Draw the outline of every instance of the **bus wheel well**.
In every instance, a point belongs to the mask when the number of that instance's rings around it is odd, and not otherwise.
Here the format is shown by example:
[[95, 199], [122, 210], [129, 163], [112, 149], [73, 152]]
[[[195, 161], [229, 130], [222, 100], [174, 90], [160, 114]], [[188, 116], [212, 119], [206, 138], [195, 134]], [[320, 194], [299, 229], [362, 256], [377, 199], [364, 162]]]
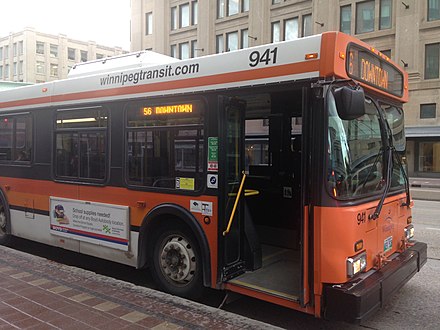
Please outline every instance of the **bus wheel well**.
[[147, 260], [151, 260], [151, 258], [155, 240], [155, 235], [160, 231], [173, 228], [179, 230], [185, 230], [184, 228], [191, 230], [191, 228], [187, 225], [186, 225], [184, 221], [178, 217], [174, 215], [162, 214], [152, 219], [148, 227], [148, 233], [146, 239], [147, 256]]
[[153, 267], [153, 259], [154, 247], [159, 234], [169, 229], [182, 232], [186, 232], [194, 238], [197, 248], [200, 252], [203, 282], [204, 286], [211, 286], [211, 276], [210, 251], [208, 242], [202, 228], [192, 214], [185, 210], [174, 205], [170, 208], [162, 207], [149, 213], [144, 220], [139, 232], [138, 268]]

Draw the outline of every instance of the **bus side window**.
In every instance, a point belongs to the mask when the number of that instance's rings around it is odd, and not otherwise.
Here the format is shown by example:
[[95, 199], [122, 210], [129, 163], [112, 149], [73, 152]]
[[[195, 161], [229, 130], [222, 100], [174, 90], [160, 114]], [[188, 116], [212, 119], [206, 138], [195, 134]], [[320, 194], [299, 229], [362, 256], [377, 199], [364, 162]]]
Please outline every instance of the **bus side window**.
[[107, 135], [108, 111], [100, 107], [83, 110], [58, 110], [57, 115], [55, 133], [55, 176], [61, 178], [88, 181], [104, 180], [106, 176], [107, 162]]
[[203, 103], [198, 101], [194, 101], [173, 105], [165, 105], [161, 104], [151, 105], [144, 102], [132, 102], [127, 112], [127, 133], [126, 137], [127, 149], [127, 180], [130, 185], [159, 188], [189, 190], [193, 191], [200, 190], [204, 184], [203, 177], [203, 163], [204, 159], [203, 152], [204, 135], [203, 124]]

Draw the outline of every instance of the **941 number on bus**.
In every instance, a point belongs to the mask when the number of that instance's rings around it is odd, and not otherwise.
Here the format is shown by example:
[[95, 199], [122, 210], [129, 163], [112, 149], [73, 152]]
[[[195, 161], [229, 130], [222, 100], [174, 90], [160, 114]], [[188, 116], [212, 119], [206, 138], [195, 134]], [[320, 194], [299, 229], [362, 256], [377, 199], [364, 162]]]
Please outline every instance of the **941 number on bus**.
[[260, 64], [268, 65], [271, 64], [276, 64], [277, 60], [277, 47], [273, 48], [274, 49], [268, 48], [261, 52], [256, 50], [256, 51], [251, 52], [249, 56], [249, 64], [251, 67], [255, 67]]

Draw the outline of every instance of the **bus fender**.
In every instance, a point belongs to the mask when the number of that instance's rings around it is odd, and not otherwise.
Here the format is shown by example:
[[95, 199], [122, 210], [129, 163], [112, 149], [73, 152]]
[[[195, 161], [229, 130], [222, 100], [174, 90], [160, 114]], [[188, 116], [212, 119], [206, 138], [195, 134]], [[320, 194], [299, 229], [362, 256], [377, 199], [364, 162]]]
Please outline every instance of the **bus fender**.
[[139, 230], [138, 257], [137, 268], [142, 268], [148, 264], [150, 260], [149, 251], [153, 251], [149, 245], [153, 241], [149, 239], [155, 228], [162, 225], [168, 220], [163, 217], [171, 218], [174, 220], [181, 221], [192, 231], [198, 243], [202, 259], [203, 271], [203, 282], [205, 286], [210, 287], [211, 285], [211, 276], [210, 253], [209, 245], [205, 234], [200, 224], [188, 210], [178, 205], [169, 203], [165, 203], [154, 207], [145, 217]]

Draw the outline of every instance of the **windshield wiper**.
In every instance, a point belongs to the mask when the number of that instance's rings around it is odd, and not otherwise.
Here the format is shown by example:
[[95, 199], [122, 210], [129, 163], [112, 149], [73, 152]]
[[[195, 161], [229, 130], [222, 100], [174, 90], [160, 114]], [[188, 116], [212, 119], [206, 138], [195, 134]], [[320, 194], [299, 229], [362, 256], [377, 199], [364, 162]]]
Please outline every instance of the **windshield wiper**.
[[374, 212], [374, 213], [369, 215], [369, 219], [374, 220], [378, 219], [386, 197], [388, 194], [389, 190], [391, 186], [391, 179], [393, 167], [392, 165], [392, 161], [394, 152], [393, 151], [394, 147], [390, 146], [387, 146], [387, 155], [386, 174], [385, 183], [386, 185], [380, 200]]
[[402, 173], [404, 179], [405, 185], [406, 198], [406, 202], [401, 205], [409, 207], [411, 205], [411, 201], [409, 187], [409, 179], [406, 173], [405, 169], [399, 156], [395, 148], [393, 148], [393, 151], [394, 157], [397, 163], [400, 165], [400, 169]]

